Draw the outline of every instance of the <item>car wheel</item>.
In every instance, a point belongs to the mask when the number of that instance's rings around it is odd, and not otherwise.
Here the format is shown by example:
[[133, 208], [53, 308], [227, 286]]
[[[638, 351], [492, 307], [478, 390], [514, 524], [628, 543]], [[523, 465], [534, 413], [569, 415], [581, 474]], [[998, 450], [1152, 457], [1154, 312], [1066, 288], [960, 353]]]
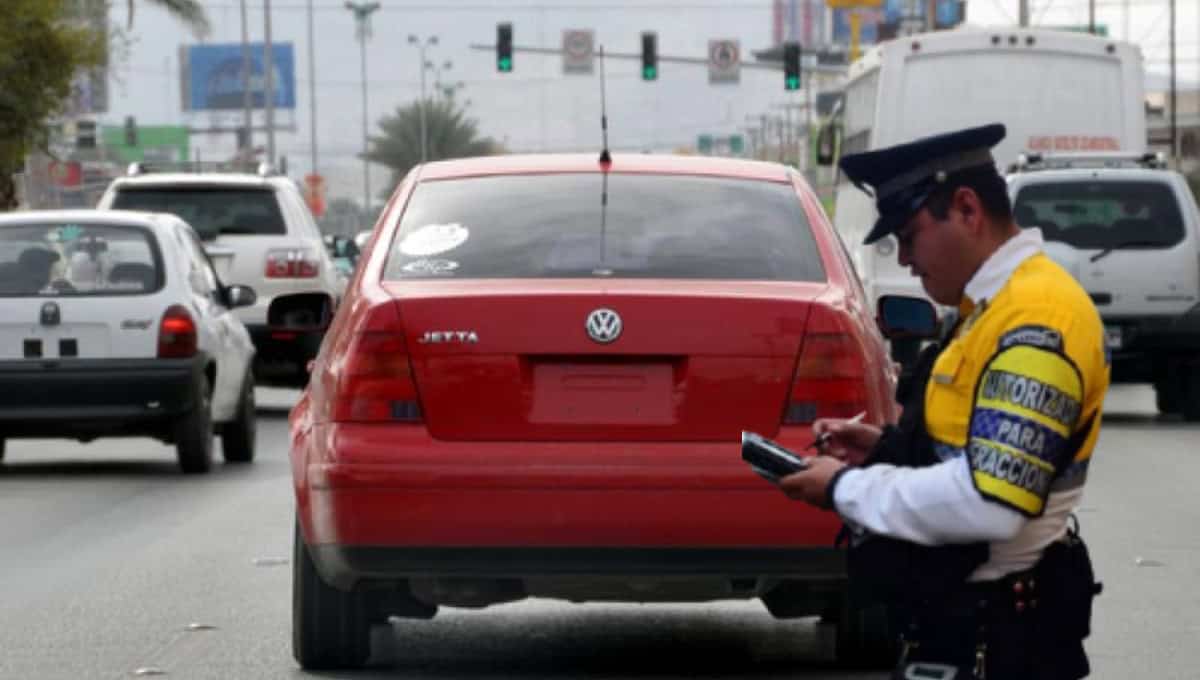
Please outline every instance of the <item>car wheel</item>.
[[297, 523], [295, 529], [293, 553], [293, 655], [302, 668], [311, 670], [350, 669], [364, 666], [370, 654], [370, 611], [364, 593], [341, 591], [326, 584], [317, 572]]
[[1192, 422], [1200, 422], [1200, 364], [1193, 364], [1186, 369], [1183, 387], [1179, 390], [1180, 399], [1179, 410], [1182, 414], [1185, 421]]
[[211, 468], [213, 455], [213, 433], [209, 387], [207, 377], [202, 377], [197, 382], [193, 410], [175, 424], [174, 436], [179, 464], [184, 473], [193, 474], [208, 472]]
[[892, 625], [887, 609], [880, 605], [863, 608], [853, 606], [847, 598], [832, 618], [837, 627], [836, 642], [836, 659], [840, 665], [858, 668], [888, 668], [896, 662], [898, 651], [898, 636]]
[[1164, 415], [1176, 414], [1180, 413], [1183, 399], [1182, 388], [1177, 379], [1165, 378], [1154, 384], [1157, 410]]
[[241, 393], [238, 404], [236, 418], [222, 427], [221, 436], [223, 455], [224, 460], [229, 463], [247, 463], [253, 461], [256, 447], [256, 410], [253, 375], [248, 371], [243, 380]]

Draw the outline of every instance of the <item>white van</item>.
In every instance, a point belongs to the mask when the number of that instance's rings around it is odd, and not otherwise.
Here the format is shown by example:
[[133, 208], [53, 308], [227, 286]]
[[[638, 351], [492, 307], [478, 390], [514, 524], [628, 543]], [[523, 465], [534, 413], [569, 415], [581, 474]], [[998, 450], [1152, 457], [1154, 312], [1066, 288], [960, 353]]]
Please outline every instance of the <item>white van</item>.
[[[992, 150], [1001, 169], [1008, 167], [1021, 151], [1060, 152], [1065, 151], [1144, 152], [1146, 137], [1141, 53], [1136, 46], [1103, 37], [1052, 30], [967, 28], [902, 37], [877, 45], [850, 67], [840, 119], [841, 135], [839, 155], [882, 148], [947, 131], [996, 122], [1007, 125], [1007, 137]], [[850, 249], [871, 301], [884, 294], [924, 296], [919, 281], [897, 265], [894, 238], [886, 238], [867, 248], [860, 243], [876, 218], [874, 200], [841, 177], [836, 188], [835, 226]], [[837, 157], [824, 159], [836, 165]]]

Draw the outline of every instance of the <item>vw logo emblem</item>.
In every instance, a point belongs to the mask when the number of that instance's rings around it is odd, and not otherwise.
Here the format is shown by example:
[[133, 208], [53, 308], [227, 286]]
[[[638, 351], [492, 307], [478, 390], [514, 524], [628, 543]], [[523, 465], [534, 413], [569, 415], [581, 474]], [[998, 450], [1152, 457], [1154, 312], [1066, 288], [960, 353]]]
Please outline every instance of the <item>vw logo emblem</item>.
[[588, 316], [586, 322], [586, 329], [589, 337], [599, 343], [611, 343], [619, 337], [622, 331], [622, 322], [620, 317], [614, 310], [603, 308], [592, 311]]

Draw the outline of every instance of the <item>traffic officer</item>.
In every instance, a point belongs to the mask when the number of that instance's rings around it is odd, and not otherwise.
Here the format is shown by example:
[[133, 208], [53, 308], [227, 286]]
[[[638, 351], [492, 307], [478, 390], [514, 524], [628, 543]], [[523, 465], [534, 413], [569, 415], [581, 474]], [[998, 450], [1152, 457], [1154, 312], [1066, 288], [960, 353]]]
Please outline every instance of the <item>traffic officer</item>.
[[948, 336], [928, 350], [899, 424], [882, 427], [829, 419], [814, 423], [816, 434], [829, 433], [828, 444], [807, 470], [784, 478], [780, 486], [789, 497], [840, 513], [852, 535], [848, 557], [851, 587], [878, 594], [893, 611], [902, 611], [900, 677], [1072, 680], [1090, 673], [1081, 640], [1088, 635], [1092, 598], [1098, 593], [1087, 552], [1072, 523], [1100, 427], [1100, 409], [1110, 379], [1101, 320], [1089, 296], [1069, 274], [1045, 255], [1040, 231], [1015, 225], [1006, 185], [989, 150], [1005, 136], [1005, 126], [993, 123], [842, 158], [841, 169], [861, 190], [871, 186], [880, 216], [863, 242], [868, 245], [891, 235], [897, 239], [899, 265], [910, 268], [934, 302], [958, 308], [959, 320]]

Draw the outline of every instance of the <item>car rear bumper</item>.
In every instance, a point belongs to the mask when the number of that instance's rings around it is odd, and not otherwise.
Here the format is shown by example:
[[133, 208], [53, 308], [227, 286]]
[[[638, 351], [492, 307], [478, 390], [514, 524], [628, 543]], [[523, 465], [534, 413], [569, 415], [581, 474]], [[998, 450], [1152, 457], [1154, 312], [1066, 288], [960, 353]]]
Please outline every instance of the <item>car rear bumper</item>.
[[163, 422], [190, 411], [194, 406], [195, 385], [202, 376], [205, 362], [202, 355], [186, 359], [25, 360], [0, 362], [0, 432], [9, 437], [51, 437], [117, 430], [136, 430], [139, 426]]
[[[425, 579], [518, 580], [526, 584], [584, 582], [599, 583], [611, 579], [657, 582], [683, 579], [742, 582], [757, 595], [764, 585], [786, 581], [825, 582], [838, 587], [845, 581], [845, 553], [835, 548], [656, 548], [634, 547], [484, 548], [398, 547], [319, 545], [309, 549], [322, 578], [333, 586], [350, 591], [361, 582], [419, 581]], [[737, 584], [726, 594], [737, 596]]]
[[[841, 521], [836, 516], [788, 499], [741, 462], [737, 442], [452, 442], [433, 440], [421, 426], [319, 425], [298, 439], [293, 457], [302, 527], [323, 575], [332, 582], [347, 583], [360, 578], [405, 578], [420, 574], [539, 575], [569, 573], [693, 575], [716, 574], [836, 579], [845, 577], [840, 553], [832, 548]], [[340, 452], [336, 462], [323, 462], [303, 450], [314, 445]], [[799, 448], [805, 436], [782, 441]]]
[[1172, 370], [1171, 362], [1179, 360], [1200, 360], [1200, 304], [1183, 314], [1174, 316], [1113, 316], [1103, 315], [1103, 321], [1112, 339], [1114, 331], [1119, 339], [1119, 345], [1110, 347], [1113, 366], [1113, 380], [1120, 382], [1138, 382], [1155, 380], [1157, 376]]

